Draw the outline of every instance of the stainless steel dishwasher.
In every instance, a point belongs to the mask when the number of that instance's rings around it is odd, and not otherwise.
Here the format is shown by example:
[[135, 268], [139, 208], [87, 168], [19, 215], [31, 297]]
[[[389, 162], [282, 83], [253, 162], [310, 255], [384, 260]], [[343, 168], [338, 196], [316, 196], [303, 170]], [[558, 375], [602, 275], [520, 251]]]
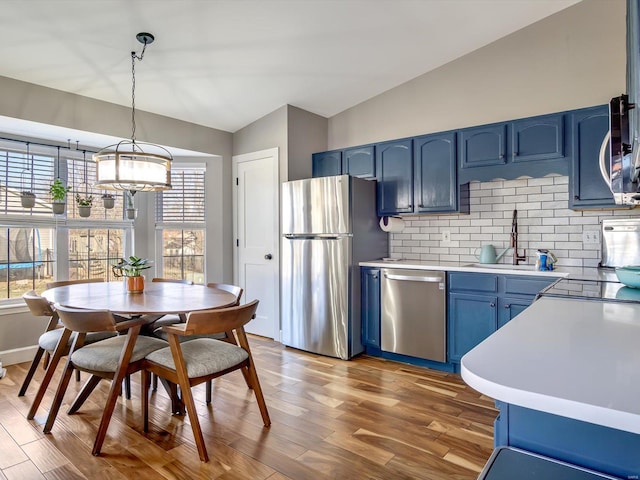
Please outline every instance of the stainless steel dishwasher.
[[446, 363], [446, 272], [432, 271], [383, 268], [381, 286], [381, 350]]

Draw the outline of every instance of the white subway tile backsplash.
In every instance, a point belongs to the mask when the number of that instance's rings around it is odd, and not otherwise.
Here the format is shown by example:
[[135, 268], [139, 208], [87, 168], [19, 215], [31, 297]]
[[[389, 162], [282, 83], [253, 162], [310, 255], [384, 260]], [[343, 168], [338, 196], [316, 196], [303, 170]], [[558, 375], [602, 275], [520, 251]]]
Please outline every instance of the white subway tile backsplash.
[[[474, 253], [477, 247], [484, 244], [493, 244], [499, 249], [509, 245], [513, 209], [518, 209], [518, 246], [520, 254], [526, 249], [527, 263], [534, 263], [536, 248], [548, 248], [558, 257], [559, 265], [596, 267], [600, 258], [600, 244], [583, 244], [582, 231], [599, 231], [601, 219], [613, 217], [628, 217], [640, 215], [640, 209], [578, 211], [568, 210], [568, 176], [552, 176], [539, 179], [520, 179], [507, 181], [475, 182], [470, 183], [470, 215], [442, 215], [404, 216], [406, 227], [402, 233], [390, 234], [390, 257], [426, 261], [457, 261], [470, 263], [476, 261]], [[441, 231], [447, 229], [451, 235], [450, 245], [443, 245]], [[509, 264], [512, 258], [510, 251], [500, 261]]]

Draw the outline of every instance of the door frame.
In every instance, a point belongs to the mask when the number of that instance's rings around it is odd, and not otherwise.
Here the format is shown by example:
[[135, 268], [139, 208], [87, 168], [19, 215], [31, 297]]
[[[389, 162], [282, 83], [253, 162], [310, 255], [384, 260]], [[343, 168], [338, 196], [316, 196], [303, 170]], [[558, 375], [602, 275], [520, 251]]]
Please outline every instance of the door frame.
[[271, 176], [275, 187], [274, 210], [276, 217], [273, 223], [273, 233], [276, 240], [275, 250], [277, 262], [274, 296], [273, 302], [274, 306], [274, 341], [281, 341], [280, 308], [280, 273], [281, 269], [280, 260], [280, 252], [281, 248], [280, 235], [280, 190], [279, 167], [279, 147], [274, 147], [268, 149], [242, 154], [232, 156], [232, 185], [233, 193], [232, 197], [233, 233], [233, 280], [236, 285], [239, 281], [239, 249], [237, 241], [238, 237], [238, 189], [236, 184], [238, 176], [238, 164], [245, 162], [256, 160], [270, 156], [274, 158], [274, 169]]

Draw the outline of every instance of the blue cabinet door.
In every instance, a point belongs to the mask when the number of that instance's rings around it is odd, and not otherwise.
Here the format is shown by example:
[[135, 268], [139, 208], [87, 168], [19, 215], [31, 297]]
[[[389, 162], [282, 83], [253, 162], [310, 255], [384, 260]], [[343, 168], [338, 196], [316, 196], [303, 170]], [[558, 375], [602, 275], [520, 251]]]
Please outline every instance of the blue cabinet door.
[[564, 157], [564, 114], [560, 113], [558, 114], [548, 115], [513, 121], [511, 128], [511, 158], [513, 162], [524, 162], [542, 160], [550, 160]]
[[[614, 196], [600, 174], [599, 159], [602, 142], [609, 128], [609, 114], [607, 105], [578, 110], [571, 114], [573, 159], [572, 157], [569, 190], [569, 208], [574, 209], [597, 208], [610, 208], [615, 207]], [[609, 149], [605, 148], [607, 169], [608, 171], [609, 159]]]
[[376, 179], [375, 168], [374, 146], [364, 146], [345, 149], [343, 152], [343, 161], [345, 173], [354, 176], [367, 179]]
[[403, 213], [413, 213], [413, 158], [412, 139], [380, 143], [375, 146], [377, 180], [378, 215], [393, 215]]
[[490, 335], [496, 331], [496, 308], [497, 300], [496, 296], [449, 293], [449, 362], [459, 362], [462, 356]]
[[362, 325], [362, 344], [380, 348], [380, 271], [376, 268], [361, 268], [361, 293]]
[[457, 198], [456, 137], [455, 131], [443, 134], [427, 135], [414, 138], [415, 184], [415, 209], [417, 213], [426, 212], [432, 213], [441, 212], [453, 212], [458, 210]]
[[506, 150], [507, 146], [507, 123], [496, 124], [469, 128], [461, 130], [459, 134], [461, 161], [461, 167], [462, 169], [496, 165], [504, 165], [507, 160]]
[[312, 156], [312, 175], [314, 178], [327, 176], [340, 175], [343, 173], [342, 162], [342, 150], [335, 150], [326, 152], [314, 153]]
[[498, 328], [502, 327], [516, 316], [526, 309], [527, 307], [531, 305], [533, 298], [514, 297], [500, 297], [498, 304]]

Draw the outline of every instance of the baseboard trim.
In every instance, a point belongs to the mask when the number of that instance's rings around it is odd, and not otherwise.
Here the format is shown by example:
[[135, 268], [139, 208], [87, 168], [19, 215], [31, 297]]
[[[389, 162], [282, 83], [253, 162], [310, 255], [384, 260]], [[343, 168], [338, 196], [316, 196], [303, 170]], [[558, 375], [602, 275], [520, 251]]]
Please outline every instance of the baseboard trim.
[[20, 363], [29, 362], [33, 359], [37, 350], [37, 345], [25, 347], [3, 351], [0, 351], [0, 358], [4, 367], [11, 365]]

